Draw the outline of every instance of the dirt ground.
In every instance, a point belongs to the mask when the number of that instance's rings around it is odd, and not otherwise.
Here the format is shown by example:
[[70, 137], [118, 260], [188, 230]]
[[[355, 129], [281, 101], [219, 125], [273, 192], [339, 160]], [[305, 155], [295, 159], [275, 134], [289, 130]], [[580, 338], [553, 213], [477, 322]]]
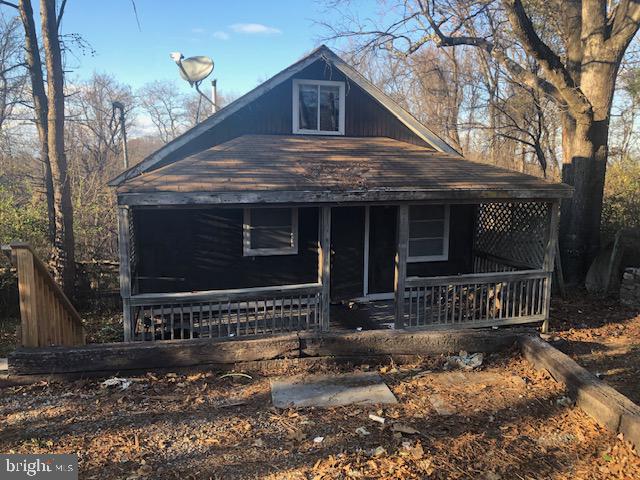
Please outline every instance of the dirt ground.
[[583, 291], [572, 291], [565, 300], [554, 298], [552, 304], [550, 327], [552, 344], [569, 355], [580, 364], [640, 405], [640, 310], [623, 307], [616, 299], [601, 299], [590, 297]]
[[[42, 382], [34, 385], [6, 388], [0, 391], [0, 450], [4, 453], [79, 453], [81, 478], [94, 479], [180, 478], [185, 479], [338, 479], [342, 478], [463, 479], [590, 479], [623, 478], [640, 479], [640, 460], [627, 443], [600, 427], [579, 410], [569, 404], [560, 385], [534, 369], [514, 352], [487, 357], [479, 372], [443, 372], [444, 358], [433, 358], [411, 365], [381, 367], [381, 374], [399, 401], [398, 405], [337, 407], [328, 409], [277, 410], [270, 405], [269, 379], [248, 371], [252, 378], [224, 377], [217, 373], [147, 375], [133, 378], [128, 388], [102, 386], [99, 380], [83, 380], [65, 384]], [[322, 373], [353, 371], [354, 367], [322, 367]], [[296, 366], [275, 374], [307, 373], [304, 367]], [[368, 418], [371, 412], [387, 419], [384, 426]]]

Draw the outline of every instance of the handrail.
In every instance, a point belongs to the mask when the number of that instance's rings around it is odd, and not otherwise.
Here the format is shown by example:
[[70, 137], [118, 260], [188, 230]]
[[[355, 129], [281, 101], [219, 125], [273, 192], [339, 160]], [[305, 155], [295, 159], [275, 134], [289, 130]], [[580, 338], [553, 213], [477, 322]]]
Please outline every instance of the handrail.
[[471, 274], [466, 274], [446, 276], [426, 277], [410, 277], [406, 279], [406, 287], [437, 286], [443, 284], [457, 285], [468, 283], [477, 283], [514, 280], [524, 280], [548, 276], [552, 273], [541, 270], [522, 270], [524, 271], [504, 272], [495, 272]]
[[76, 345], [85, 343], [84, 332], [80, 315], [59, 286], [53, 279], [43, 262], [38, 258], [29, 244], [16, 242], [6, 246], [2, 246], [2, 250], [10, 252], [12, 261], [17, 269], [21, 316], [21, 342], [23, 346], [32, 347], [40, 347], [54, 345]]
[[223, 301], [249, 299], [254, 299], [257, 295], [270, 296], [295, 292], [297, 294], [311, 294], [319, 292], [322, 286], [320, 283], [309, 283], [305, 284], [298, 284], [278, 286], [245, 288], [237, 289], [215, 290], [187, 292], [165, 293], [152, 293], [132, 295], [130, 298], [132, 306], [167, 303], [193, 303], [211, 301]]

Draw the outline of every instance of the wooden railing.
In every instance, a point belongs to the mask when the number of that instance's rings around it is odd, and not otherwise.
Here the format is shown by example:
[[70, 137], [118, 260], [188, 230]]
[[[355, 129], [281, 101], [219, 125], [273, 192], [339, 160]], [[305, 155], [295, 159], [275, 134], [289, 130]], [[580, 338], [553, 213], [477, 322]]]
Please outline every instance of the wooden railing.
[[449, 326], [478, 327], [543, 321], [548, 317], [550, 272], [528, 270], [515, 272], [488, 273], [443, 277], [417, 278], [407, 278], [405, 286], [404, 327], [439, 326]]
[[51, 276], [46, 267], [36, 255], [28, 244], [20, 243], [15, 243], [8, 246], [3, 246], [3, 250], [10, 254], [11, 259], [17, 270], [21, 320], [21, 345], [27, 347], [42, 347], [56, 345], [80, 345], [85, 343], [85, 335], [80, 316], [69, 300]]
[[132, 325], [132, 340], [145, 341], [203, 338], [236, 337], [254, 335], [263, 335], [304, 330], [321, 330], [321, 294], [322, 286], [317, 283], [285, 286], [197, 292], [135, 295], [130, 298]]

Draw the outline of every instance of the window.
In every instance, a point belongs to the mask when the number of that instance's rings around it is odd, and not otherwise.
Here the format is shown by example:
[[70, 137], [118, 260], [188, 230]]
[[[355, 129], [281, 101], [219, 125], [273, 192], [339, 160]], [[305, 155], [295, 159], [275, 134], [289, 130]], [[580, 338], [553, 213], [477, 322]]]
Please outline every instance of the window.
[[285, 255], [298, 253], [298, 212], [296, 208], [258, 208], [244, 210], [243, 236], [243, 256]]
[[337, 135], [344, 135], [345, 111], [345, 82], [327, 81], [318, 81], [293, 79], [293, 133], [308, 134]]
[[409, 235], [408, 262], [418, 262], [439, 261], [448, 260], [449, 230], [449, 205], [416, 205], [409, 208]]

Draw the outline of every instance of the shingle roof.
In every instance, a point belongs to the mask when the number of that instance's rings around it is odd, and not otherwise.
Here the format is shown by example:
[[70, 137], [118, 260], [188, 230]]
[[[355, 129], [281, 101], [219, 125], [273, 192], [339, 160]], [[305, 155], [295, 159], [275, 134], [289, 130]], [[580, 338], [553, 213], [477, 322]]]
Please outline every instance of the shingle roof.
[[553, 198], [569, 196], [572, 190], [569, 186], [483, 163], [473, 162], [454, 155], [436, 151], [385, 137], [347, 137], [284, 135], [245, 135], [128, 180], [118, 187], [118, 194], [153, 192], [270, 192], [279, 191], [298, 192], [395, 191], [419, 191], [442, 192], [444, 198], [448, 192], [480, 192], [506, 196], [514, 192], [523, 194], [513, 198]]

